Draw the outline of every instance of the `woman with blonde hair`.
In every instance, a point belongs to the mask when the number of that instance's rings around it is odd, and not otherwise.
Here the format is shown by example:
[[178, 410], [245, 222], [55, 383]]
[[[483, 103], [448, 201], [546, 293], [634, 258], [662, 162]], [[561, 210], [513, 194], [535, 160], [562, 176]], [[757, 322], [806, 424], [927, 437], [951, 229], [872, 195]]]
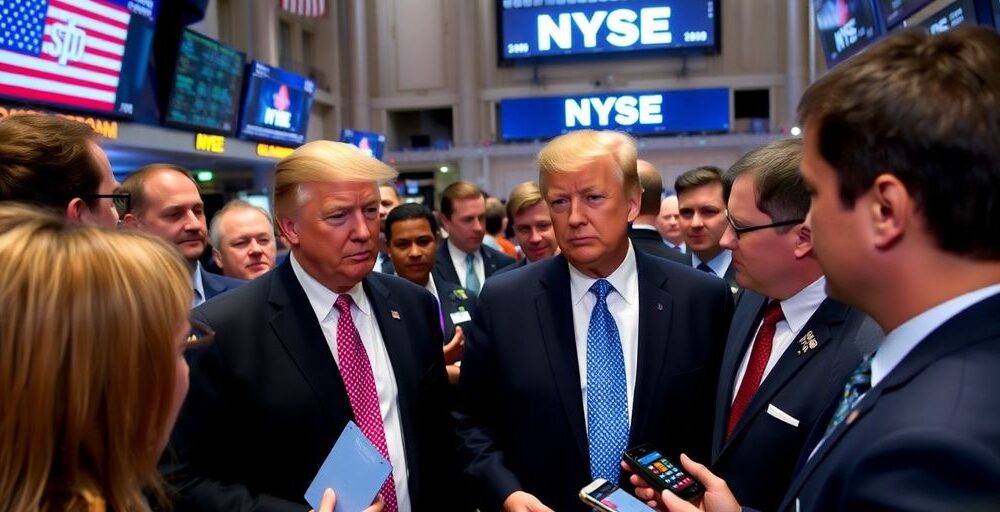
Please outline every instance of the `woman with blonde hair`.
[[138, 233], [67, 224], [60, 218], [8, 203], [0, 208], [0, 387], [0, 511], [150, 511], [144, 492], [163, 499], [163, 486], [156, 467], [188, 387], [188, 371], [183, 352], [190, 328], [187, 318], [192, 296], [188, 271], [180, 256], [162, 241]]

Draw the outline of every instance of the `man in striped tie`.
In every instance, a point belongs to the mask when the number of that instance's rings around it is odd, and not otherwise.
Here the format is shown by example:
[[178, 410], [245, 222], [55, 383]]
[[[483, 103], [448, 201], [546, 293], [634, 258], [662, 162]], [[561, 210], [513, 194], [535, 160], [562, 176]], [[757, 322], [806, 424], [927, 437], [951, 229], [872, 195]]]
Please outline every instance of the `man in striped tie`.
[[348, 421], [354, 422], [393, 468], [380, 491], [386, 511], [461, 510], [440, 498], [462, 496], [453, 486], [457, 477], [452, 456], [456, 443], [449, 415], [448, 386], [442, 353], [442, 335], [437, 305], [430, 293], [399, 278], [372, 271], [378, 246], [379, 183], [395, 178], [394, 170], [347, 144], [317, 140], [299, 148], [276, 165], [274, 207], [278, 226], [292, 247], [288, 260], [266, 275], [195, 310], [194, 316], [217, 332], [213, 345], [190, 353], [191, 389], [172, 442], [182, 466], [174, 472], [180, 483], [178, 510], [304, 510], [304, 492]]

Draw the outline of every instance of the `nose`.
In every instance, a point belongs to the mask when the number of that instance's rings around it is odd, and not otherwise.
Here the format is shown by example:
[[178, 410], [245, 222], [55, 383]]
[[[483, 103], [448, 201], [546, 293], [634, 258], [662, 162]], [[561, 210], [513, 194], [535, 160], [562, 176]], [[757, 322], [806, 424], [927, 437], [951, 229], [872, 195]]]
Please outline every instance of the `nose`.
[[691, 225], [692, 227], [699, 228], [704, 226], [704, 220], [700, 214], [696, 213], [692, 216]]
[[204, 229], [204, 223], [201, 217], [193, 210], [189, 210], [185, 216], [185, 222], [184, 229], [188, 231], [200, 231]]
[[731, 250], [735, 250], [738, 246], [738, 239], [736, 235], [735, 230], [727, 223], [725, 230], [720, 240], [720, 245], [724, 248]]
[[351, 222], [355, 224], [352, 230], [352, 240], [359, 242], [366, 242], [372, 238], [372, 230], [369, 228], [368, 221], [363, 212], [359, 210], [353, 214]]
[[411, 259], [419, 259], [422, 255], [418, 248], [417, 244], [413, 243], [409, 248], [407, 252], [407, 257]]
[[571, 227], [577, 227], [586, 223], [586, 218], [582, 210], [582, 206], [577, 198], [571, 198], [569, 206], [569, 211], [568, 222]]
[[250, 255], [259, 254], [263, 252], [261, 246], [256, 239], [251, 239], [248, 246]]
[[529, 243], [538, 243], [542, 241], [541, 230], [536, 228], [532, 228], [531, 232], [531, 236], [529, 238]]

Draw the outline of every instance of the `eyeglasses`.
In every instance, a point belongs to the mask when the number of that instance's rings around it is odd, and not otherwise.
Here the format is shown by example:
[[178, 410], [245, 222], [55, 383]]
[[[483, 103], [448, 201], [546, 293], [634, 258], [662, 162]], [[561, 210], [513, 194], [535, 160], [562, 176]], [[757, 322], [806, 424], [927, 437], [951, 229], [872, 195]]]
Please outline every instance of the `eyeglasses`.
[[727, 209], [725, 215], [727, 221], [732, 229], [734, 230], [737, 240], [741, 239], [741, 235], [747, 233], [768, 228], [797, 225], [803, 223], [805, 219], [797, 219], [781, 221], [763, 225], [743, 227], [738, 227], [733, 221]]
[[88, 194], [81, 197], [85, 199], [111, 199], [113, 202], [120, 218], [131, 211], [131, 195], [127, 193], [114, 193], [112, 194]]
[[187, 347], [192, 348], [210, 343], [214, 340], [215, 332], [207, 325], [191, 318], [190, 323], [190, 330], [187, 339]]

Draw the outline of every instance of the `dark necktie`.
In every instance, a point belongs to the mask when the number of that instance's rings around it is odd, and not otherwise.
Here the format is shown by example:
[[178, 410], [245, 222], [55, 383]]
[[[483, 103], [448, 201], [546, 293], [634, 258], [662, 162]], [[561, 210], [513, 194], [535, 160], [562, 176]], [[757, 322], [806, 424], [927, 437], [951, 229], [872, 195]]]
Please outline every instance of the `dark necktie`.
[[697, 269], [710, 274], [714, 276], [717, 276], [713, 269], [706, 264], [707, 263], [702, 262], [696, 267]]
[[844, 387], [842, 398], [832, 417], [824, 435], [824, 439], [830, 435], [846, 418], [850, 412], [857, 404], [861, 396], [868, 392], [871, 387], [871, 363], [872, 355], [868, 355], [862, 361], [858, 368], [852, 373]]
[[773, 300], [765, 307], [762, 322], [753, 343], [747, 366], [731, 408], [727, 425], [727, 441], [731, 436], [734, 429], [759, 387], [772, 350], [773, 340], [776, 330], [776, 324], [784, 318], [779, 301]]

